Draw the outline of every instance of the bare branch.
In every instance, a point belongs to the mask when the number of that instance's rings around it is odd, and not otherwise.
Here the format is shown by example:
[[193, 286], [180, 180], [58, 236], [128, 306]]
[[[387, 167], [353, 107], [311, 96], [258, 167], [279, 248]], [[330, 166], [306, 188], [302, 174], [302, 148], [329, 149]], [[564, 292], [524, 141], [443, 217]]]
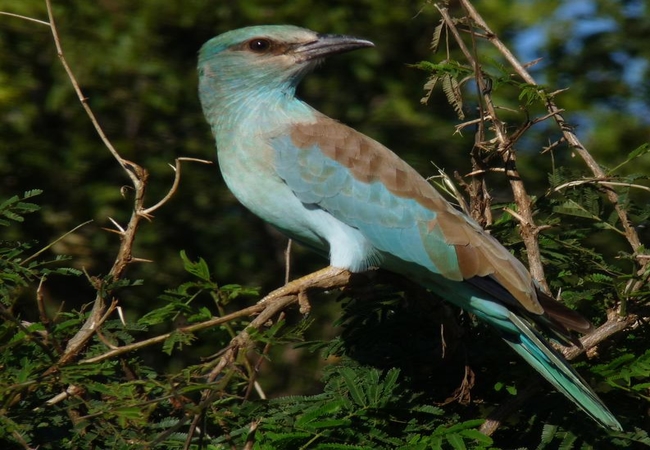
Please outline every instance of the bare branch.
[[[484, 30], [486, 39], [493, 44], [512, 66], [517, 74], [528, 84], [538, 86], [538, 84], [521, 63], [490, 28], [477, 11], [469, 0], [460, 0], [461, 5], [467, 11], [468, 15], [478, 26]], [[585, 148], [561, 114], [561, 109], [556, 106], [552, 96], [548, 95], [546, 102], [547, 109], [556, 122], [567, 142], [581, 157], [597, 179], [605, 178], [606, 174], [590, 153]], [[606, 193], [609, 200], [614, 206], [624, 229], [625, 236], [633, 251], [637, 250], [641, 244], [637, 233], [630, 221], [624, 207], [620, 204], [618, 195], [615, 191], [610, 189]]]
[[[455, 22], [450, 15], [446, 7], [436, 4], [437, 8], [456, 41], [463, 54], [474, 69], [478, 92], [482, 94], [480, 98], [485, 108], [485, 112], [481, 109], [481, 119], [476, 137], [475, 150], [482, 147], [485, 140], [483, 135], [485, 128], [484, 123], [489, 116], [498, 144], [495, 152], [501, 155], [505, 166], [506, 174], [513, 193], [514, 200], [517, 205], [520, 219], [520, 234], [526, 248], [529, 269], [533, 277], [545, 290], [549, 291], [544, 272], [538, 240], [539, 230], [533, 217], [532, 203], [524, 184], [516, 168], [516, 155], [514, 151], [514, 145], [525, 130], [530, 125], [526, 124], [515, 134], [509, 137], [504, 123], [499, 119], [489, 91], [487, 90], [480, 63], [465, 44]], [[475, 186], [473, 191], [476, 195], [479, 191], [484, 192], [483, 180], [480, 180], [480, 186]], [[474, 156], [474, 161], [478, 163], [479, 158]], [[487, 207], [478, 208], [482, 211], [486, 211]], [[483, 167], [473, 167], [474, 171]]]
[[180, 181], [181, 169], [181, 161], [189, 161], [198, 162], [204, 164], [213, 164], [209, 161], [195, 158], [182, 157], [175, 159], [175, 177], [172, 185], [166, 196], [154, 205], [139, 212], [144, 215], [149, 215], [158, 209], [166, 203], [175, 193], [178, 187]]
[[136, 172], [129, 170], [128, 165], [133, 165], [121, 157], [105, 134], [88, 103], [73, 72], [65, 59], [60, 39], [54, 18], [51, 4], [51, 0], [45, 0], [48, 14], [49, 23], [56, 48], [58, 56], [65, 70], [67, 75], [70, 80], [80, 102], [94, 127], [104, 144], [115, 158], [126, 170], [136, 188], [141, 185], [142, 180], [137, 176]]
[[523, 389], [518, 391], [517, 395], [511, 400], [490, 412], [484, 423], [480, 426], [479, 431], [485, 435], [490, 436], [494, 434], [503, 422], [505, 420], [514, 413], [530, 399], [535, 394], [541, 389], [540, 384], [536, 382], [530, 384]]
[[89, 224], [93, 222], [91, 219], [87, 221], [82, 223], [73, 228], [72, 230], [68, 231], [44, 247], [40, 249], [36, 252], [23, 260], [20, 264], [24, 266], [27, 262], [31, 261], [44, 252], [49, 249], [57, 243], [64, 239], [66, 237], [75, 232], [84, 226]]
[[[240, 310], [222, 317], [216, 317], [203, 322], [179, 328], [173, 331], [142, 341], [116, 348], [101, 355], [81, 360], [78, 364], [87, 364], [102, 361], [123, 354], [163, 342], [176, 332], [192, 333], [226, 323], [239, 318], [248, 317], [259, 314], [249, 327], [260, 327], [278, 311], [298, 301], [298, 294], [312, 289], [326, 290], [345, 287], [349, 284], [352, 274], [345, 270], [328, 267], [293, 281], [270, 293], [255, 305]], [[242, 340], [241, 333], [233, 338], [233, 342], [238, 343]]]
[[47, 26], [50, 26], [50, 23], [37, 19], [30, 17], [8, 12], [0, 11], [0, 15], [4, 15], [17, 18]]
[[[177, 190], [180, 179], [181, 161], [194, 161], [204, 163], [210, 162], [194, 158], [176, 158], [175, 176], [172, 186], [166, 196], [153, 206], [148, 208], [144, 208], [145, 189], [147, 184], [148, 174], [146, 170], [138, 165], [121, 157], [104, 132], [88, 103], [74, 74], [65, 57], [53, 14], [51, 0], [45, 0], [51, 31], [58, 56], [81, 104], [103, 143], [124, 170], [131, 181], [135, 192], [133, 210], [127, 225], [123, 227], [109, 217], [118, 230], [108, 230], [120, 234], [120, 244], [116, 258], [108, 274], [113, 281], [121, 279], [124, 272], [129, 264], [135, 262], [148, 262], [148, 260], [133, 257], [132, 252], [137, 230], [142, 219], [150, 219], [150, 214], [166, 203]], [[105, 294], [98, 289], [91, 311], [83, 326], [69, 342], [57, 365], [61, 365], [70, 362], [85, 346], [104, 319], [118, 306], [115, 301], [107, 308], [104, 299]], [[56, 370], [54, 366], [49, 370]]]
[[607, 186], [617, 186], [626, 187], [644, 190], [650, 192], [650, 187], [645, 186], [633, 183], [623, 182], [610, 181], [606, 179], [589, 178], [589, 179], [576, 180], [564, 183], [560, 185], [553, 188], [551, 192], [558, 192], [566, 188], [578, 186], [586, 184], [597, 184]]
[[637, 317], [633, 315], [629, 315], [623, 318], [614, 311], [610, 311], [607, 321], [589, 334], [581, 338], [582, 348], [575, 346], [562, 349], [562, 353], [567, 360], [571, 360], [583, 353], [588, 351], [608, 339], [613, 335], [627, 328], [633, 327], [638, 321]]

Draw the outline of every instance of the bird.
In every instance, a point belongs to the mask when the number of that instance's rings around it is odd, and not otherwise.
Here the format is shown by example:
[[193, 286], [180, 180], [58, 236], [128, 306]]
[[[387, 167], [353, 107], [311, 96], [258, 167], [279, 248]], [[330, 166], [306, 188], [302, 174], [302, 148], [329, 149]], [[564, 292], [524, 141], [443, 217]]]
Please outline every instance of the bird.
[[543, 330], [562, 343], [576, 342], [573, 332], [587, 333], [593, 328], [587, 320], [542, 291], [524, 265], [472, 219], [453, 206], [413, 168], [381, 143], [319, 112], [296, 96], [296, 89], [303, 78], [328, 56], [375, 46], [371, 41], [346, 35], [320, 33], [292, 25], [260, 25], [231, 30], [209, 40], [200, 48], [198, 61], [199, 101], [216, 142], [218, 163], [226, 185], [242, 205], [292, 239], [329, 257], [329, 268], [360, 272], [379, 267], [406, 277], [491, 325], [515, 352], [600, 425], [611, 430], [623, 430], [619, 422], [589, 386], [539, 331]]

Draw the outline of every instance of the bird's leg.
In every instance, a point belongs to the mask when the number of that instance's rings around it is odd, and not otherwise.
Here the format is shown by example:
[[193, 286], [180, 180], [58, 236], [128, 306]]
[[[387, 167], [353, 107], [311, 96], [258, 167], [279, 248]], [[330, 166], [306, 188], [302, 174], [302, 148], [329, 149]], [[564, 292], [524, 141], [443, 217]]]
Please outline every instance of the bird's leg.
[[329, 266], [318, 271], [314, 272], [292, 281], [275, 290], [262, 299], [259, 303], [266, 303], [278, 298], [294, 295], [298, 296], [301, 312], [308, 314], [310, 307], [306, 292], [310, 289], [320, 289], [324, 290], [343, 287], [347, 285], [352, 275], [349, 270]]

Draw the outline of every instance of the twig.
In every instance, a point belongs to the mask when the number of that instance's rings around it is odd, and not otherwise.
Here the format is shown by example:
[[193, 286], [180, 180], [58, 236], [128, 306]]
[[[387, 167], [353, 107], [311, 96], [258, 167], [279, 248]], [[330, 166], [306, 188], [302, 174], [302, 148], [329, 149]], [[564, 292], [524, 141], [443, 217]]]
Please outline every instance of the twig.
[[[64, 391], [49, 399], [44, 403], [47, 405], [54, 405], [70, 397], [78, 395], [85, 390], [83, 388], [75, 385], [69, 385]], [[33, 411], [38, 411], [43, 407], [37, 407]]]
[[50, 321], [45, 306], [44, 298], [42, 290], [44, 283], [46, 279], [46, 276], [44, 276], [40, 279], [36, 294], [36, 299], [41, 323], [47, 328], [49, 329]]
[[[26, 336], [30, 336], [36, 334], [28, 329], [27, 328], [24, 323], [15, 316], [4, 304], [0, 302], [0, 317], [3, 317], [5, 321], [9, 322], [13, 322], [21, 331]], [[41, 348], [51, 361], [55, 361], [56, 357], [51, 350], [40, 338], [33, 339], [32, 342], [36, 343]]]
[[292, 243], [292, 239], [288, 239], [287, 246], [284, 253], [285, 259], [285, 281], [284, 279], [285, 284], [289, 283], [290, 279], [291, 269], [291, 255]]
[[562, 349], [562, 353], [567, 360], [571, 360], [608, 339], [613, 335], [619, 332], [634, 326], [635, 323], [638, 323], [638, 318], [633, 315], [629, 315], [623, 318], [614, 311], [610, 311], [606, 322], [589, 334], [581, 338], [582, 347], [574, 346]]
[[[165, 197], [153, 206], [148, 208], [144, 207], [145, 190], [148, 177], [147, 171], [138, 165], [121, 157], [104, 132], [88, 103], [72, 70], [66, 61], [52, 10], [51, 0], [45, 0], [48, 14], [49, 24], [58, 56], [81, 104], [103, 143], [127, 174], [131, 181], [135, 192], [133, 210], [127, 226], [123, 228], [114, 221], [121, 239], [116, 258], [108, 274], [113, 281], [119, 280], [130, 263], [147, 260], [133, 257], [132, 252], [137, 230], [142, 218], [149, 218], [150, 214], [166, 203], [176, 191], [180, 178], [180, 169], [181, 161], [209, 162], [193, 158], [177, 158], [175, 170], [176, 174], [171, 188]], [[80, 330], [69, 340], [66, 349], [56, 365], [62, 365], [70, 362], [85, 346], [104, 319], [107, 308], [104, 299], [104, 294], [98, 288], [91, 312]], [[109, 312], [116, 308], [116, 303], [109, 307]], [[57, 370], [54, 366], [49, 370]]]
[[45, 0], [48, 14], [49, 24], [52, 33], [58, 56], [73, 86], [75, 92], [85, 111], [94, 127], [104, 144], [119, 163], [123, 166], [130, 177], [133, 183], [136, 188], [141, 185], [142, 181], [136, 173], [129, 168], [129, 163], [121, 157], [105, 134], [88, 103], [74, 74], [68, 64], [65, 58], [52, 11], [51, 0]]
[[252, 422], [251, 422], [248, 433], [246, 442], [244, 447], [243, 450], [251, 450], [254, 448], [255, 440], [255, 434], [260, 422], [261, 422], [261, 419], [258, 419]]
[[93, 222], [93, 220], [89, 220], [84, 222], [70, 230], [65, 233], [44, 247], [40, 249], [36, 252], [23, 260], [20, 264], [24, 265], [28, 262], [34, 259], [41, 254], [68, 236], [84, 226], [89, 224]]
[[[208, 383], [214, 382], [224, 370], [235, 362], [240, 352], [250, 347], [252, 343], [250, 332], [262, 328], [277, 314], [282, 314], [285, 308], [299, 301], [299, 297], [309, 290], [316, 289], [324, 290], [344, 287], [348, 285], [352, 277], [352, 273], [343, 269], [338, 269], [330, 266], [288, 283], [272, 292], [257, 303], [256, 307], [261, 308], [257, 317], [243, 330], [231, 340], [228, 347], [221, 357], [218, 364], [213, 368], [207, 378]], [[188, 435], [186, 442], [190, 442], [199, 419], [205, 408], [210, 405], [219, 392], [211, 389], [205, 389], [201, 397], [201, 401], [196, 410]], [[152, 445], [161, 440], [160, 435]]]
[[[261, 367], [263, 363], [266, 359], [269, 352], [271, 348], [271, 342], [268, 342], [265, 346], [254, 365], [250, 371], [250, 376], [248, 385], [246, 391], [244, 395], [244, 401], [248, 400], [253, 390], [256, 390], [262, 399], [265, 399], [266, 397], [264, 393], [261, 389], [257, 380], [258, 375]], [[284, 312], [281, 312], [276, 322], [281, 322], [285, 316]]]
[[[249, 317], [263, 312], [268, 309], [267, 303], [275, 305], [282, 299], [289, 299], [286, 303], [280, 302], [281, 309], [297, 301], [298, 292], [311, 289], [332, 289], [344, 287], [348, 285], [352, 276], [350, 272], [343, 270], [329, 272], [329, 276], [324, 272], [328, 269], [324, 269], [294, 281], [270, 293], [256, 304], [227, 315], [177, 329], [173, 331], [142, 341], [119, 347], [97, 356], [79, 361], [79, 364], [89, 364], [105, 360], [123, 354], [163, 342], [176, 332], [191, 333], [210, 328], [243, 317]], [[267, 319], [267, 314], [260, 314], [248, 327], [262, 326]], [[258, 321], [261, 317], [265, 320], [260, 325]], [[232, 339], [234, 341], [239, 338], [241, 334]]]
[[479, 431], [485, 435], [490, 436], [495, 433], [503, 421], [505, 420], [523, 405], [535, 394], [540, 390], [540, 384], [536, 382], [530, 384], [525, 388], [518, 391], [515, 398], [501, 405], [489, 413], [484, 423], [480, 426]]
[[[590, 153], [585, 148], [561, 114], [561, 109], [557, 107], [551, 95], [546, 97], [546, 107], [556, 122], [568, 144], [578, 153], [597, 179], [606, 179], [606, 174]], [[534, 86], [538, 86], [538, 84], [526, 69], [491, 29], [476, 10], [469, 0], [459, 0], [471, 20], [484, 30], [486, 39], [493, 44], [512, 66], [517, 74], [527, 83]], [[606, 194], [616, 211], [624, 230], [625, 236], [633, 251], [637, 251], [641, 244], [637, 233], [630, 221], [624, 207], [620, 204], [618, 195], [613, 189], [607, 189]], [[646, 264], [642, 262], [638, 274], [642, 273]], [[641, 285], [637, 284], [634, 289], [639, 289]]]
[[176, 330], [141, 341], [116, 348], [97, 356], [79, 361], [79, 364], [89, 364], [98, 362], [133, 351], [164, 342], [176, 332], [187, 333], [193, 333], [204, 329], [208, 329], [221, 324], [243, 317], [248, 317], [255, 314], [264, 309], [263, 305], [258, 304], [242, 309], [222, 317], [216, 317], [206, 321], [184, 327], [177, 328]]
[[[97, 298], [102, 298], [101, 302], [95, 302], [91, 313], [91, 317], [95, 317], [99, 312], [103, 313], [94, 321], [87, 320], [82, 327], [69, 342], [64, 353], [59, 359], [56, 365], [52, 367], [45, 372], [46, 375], [55, 371], [61, 366], [70, 362], [76, 355], [90, 338], [108, 318], [115, 310], [117, 306], [117, 300], [113, 300], [107, 309], [103, 307], [104, 303], [103, 298], [100, 293]], [[101, 304], [101, 309], [97, 306]]]
[[601, 179], [592, 178], [586, 179], [570, 181], [557, 186], [550, 191], [553, 192], [558, 192], [564, 189], [581, 185], [586, 184], [598, 184], [608, 186], [617, 186], [634, 188], [644, 190], [650, 192], [650, 187], [645, 186], [633, 183], [623, 182], [610, 181]]
[[50, 23], [30, 17], [8, 12], [0, 11], [0, 15], [4, 15], [17, 18], [37, 23], [42, 25], [49, 26], [50, 26]]
[[23, 449], [28, 450], [38, 450], [38, 447], [32, 447], [28, 444], [18, 430], [13, 430], [11, 433], [14, 439], [21, 445]]
[[[516, 168], [516, 155], [513, 149], [515, 143], [521, 134], [514, 136], [508, 136], [505, 126], [499, 119], [490, 94], [486, 89], [485, 83], [479, 61], [466, 46], [457, 28], [446, 7], [436, 4], [436, 6], [449, 30], [450, 30], [463, 54], [474, 69], [478, 92], [482, 94], [482, 99], [486, 109], [485, 113], [481, 110], [482, 118], [489, 116], [491, 120], [498, 144], [496, 151], [502, 156], [505, 166], [506, 172], [513, 194], [514, 200], [517, 205], [520, 219], [520, 234], [526, 248], [529, 269], [533, 278], [547, 291], [549, 291], [544, 272], [538, 240], [539, 230], [534, 220], [530, 196], [528, 195], [524, 184]], [[484, 138], [480, 135], [485, 128], [481, 121], [479, 125], [479, 131], [475, 148], [481, 147]]]
[[156, 210], [162, 206], [173, 196], [177, 189], [180, 181], [181, 167], [181, 161], [189, 161], [198, 162], [204, 164], [212, 164], [212, 162], [206, 160], [195, 158], [184, 157], [180, 157], [175, 159], [175, 167], [173, 167], [175, 173], [175, 177], [172, 185], [170, 189], [166, 195], [157, 203], [155, 205], [145, 209], [140, 212], [142, 214], [148, 216]]

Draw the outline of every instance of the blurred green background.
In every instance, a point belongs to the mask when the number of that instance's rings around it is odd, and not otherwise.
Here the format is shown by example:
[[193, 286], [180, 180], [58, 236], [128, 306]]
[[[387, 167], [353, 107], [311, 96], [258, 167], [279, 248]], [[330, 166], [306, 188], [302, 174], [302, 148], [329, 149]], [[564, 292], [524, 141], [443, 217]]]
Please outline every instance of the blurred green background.
[[[444, 49], [432, 56], [429, 43], [440, 17], [432, 3], [423, 1], [347, 0], [320, 2], [305, 0], [268, 0], [216, 1], [100, 0], [89, 1], [54, 1], [54, 12], [66, 57], [105, 132], [121, 154], [150, 171], [149, 206], [166, 194], [174, 176], [169, 164], [181, 156], [215, 160], [215, 147], [197, 99], [196, 54], [203, 42], [224, 31], [252, 24], [290, 23], [323, 32], [349, 34], [373, 40], [377, 47], [335, 57], [306, 79], [299, 91], [301, 97], [319, 110], [385, 143], [425, 175], [436, 175], [432, 162], [451, 173], [469, 170], [468, 155], [474, 139], [471, 127], [461, 135], [453, 132], [459, 120], [438, 89], [426, 105], [420, 103], [427, 74], [409, 66], [423, 60], [438, 62], [445, 58]], [[47, 244], [82, 222], [94, 221], [55, 245], [51, 252], [73, 256], [72, 264], [92, 275], [105, 274], [113, 263], [119, 237], [102, 229], [112, 227], [109, 217], [124, 225], [132, 209], [128, 191], [124, 199], [120, 189], [130, 182], [99, 139], [79, 103], [56, 54], [48, 26], [0, 14], [0, 200], [36, 187], [45, 191], [37, 201], [44, 208], [6, 238], [37, 242], [36, 249]], [[558, 99], [585, 144], [601, 164], [614, 166], [636, 147], [650, 139], [650, 88], [647, 82], [650, 58], [648, 1], [527, 1], [487, 0], [474, 3], [491, 27], [524, 61], [545, 58], [530, 70], [552, 89], [571, 88]], [[185, 249], [191, 258], [205, 257], [218, 282], [260, 286], [262, 293], [283, 284], [286, 239], [241, 207], [226, 189], [216, 166], [187, 163], [177, 193], [139, 232], [134, 255], [154, 262], [129, 266], [128, 278], [147, 280], [143, 286], [127, 289], [119, 295], [127, 317], [139, 317], [150, 309], [158, 294], [186, 279], [178, 253]], [[544, 192], [552, 158], [538, 156], [541, 149], [559, 136], [557, 130], [541, 125], [523, 141], [518, 165], [532, 194]], [[53, 309], [63, 301], [69, 309], [90, 302], [95, 293], [83, 277], [48, 280], [45, 291]], [[0, 11], [48, 20], [44, 2], [38, 0], [0, 0]], [[321, 267], [327, 262], [295, 247], [292, 270], [294, 277]], [[555, 156], [555, 165], [582, 168], [567, 150]], [[492, 192], [499, 201], [508, 201], [506, 182]], [[648, 159], [633, 166], [637, 172], [648, 173]], [[336, 318], [336, 310], [320, 312], [328, 321]], [[616, 248], [622, 244], [610, 236], [606, 244]], [[470, 119], [474, 111], [471, 104], [464, 105]], [[24, 315], [35, 314], [28, 302]]]

